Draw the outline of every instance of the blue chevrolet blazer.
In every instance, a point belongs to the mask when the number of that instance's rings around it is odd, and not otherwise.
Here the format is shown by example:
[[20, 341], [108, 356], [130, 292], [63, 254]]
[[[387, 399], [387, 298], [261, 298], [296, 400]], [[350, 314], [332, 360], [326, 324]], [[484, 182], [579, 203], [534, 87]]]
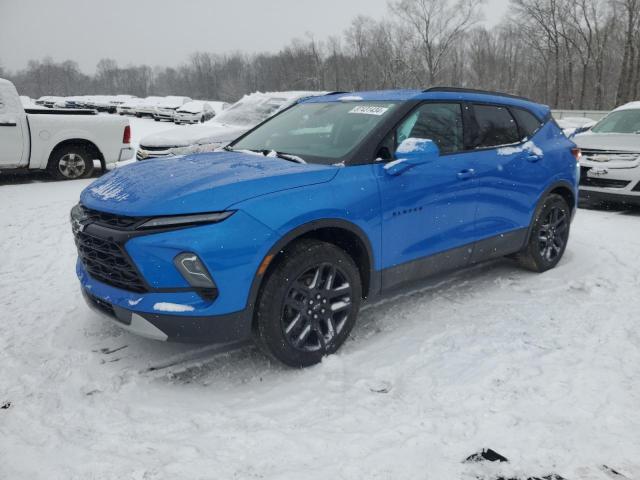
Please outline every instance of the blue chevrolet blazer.
[[507, 255], [534, 271], [543, 272], [557, 265], [566, 248], [577, 196], [580, 152], [552, 120], [548, 107], [506, 94], [452, 88], [339, 93], [304, 99], [248, 132], [220, 151], [137, 163], [108, 173], [86, 188], [70, 214], [78, 253], [77, 272], [87, 303], [130, 331], [155, 339], [192, 342], [231, 342], [254, 339], [266, 353], [290, 366], [312, 365], [339, 348], [352, 330], [362, 301], [427, 276]]

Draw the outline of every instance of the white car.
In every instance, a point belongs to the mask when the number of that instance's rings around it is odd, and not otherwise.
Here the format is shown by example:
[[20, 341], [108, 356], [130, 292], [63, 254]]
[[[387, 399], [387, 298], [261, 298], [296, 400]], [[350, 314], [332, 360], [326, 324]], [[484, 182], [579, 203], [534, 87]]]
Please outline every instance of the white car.
[[153, 117], [155, 121], [160, 121], [165, 120], [172, 121], [175, 113], [177, 109], [192, 101], [190, 97], [171, 96], [166, 97], [156, 105], [156, 109]]
[[9, 80], [0, 79], [0, 171], [27, 171], [46, 170], [56, 179], [76, 179], [90, 176], [93, 170], [94, 160], [99, 160], [104, 169], [112, 168], [116, 162], [130, 159], [134, 152], [130, 145], [131, 132], [128, 120], [117, 117], [97, 116], [95, 111], [87, 110], [56, 110], [40, 108], [24, 108], [13, 84]]
[[116, 112], [120, 115], [132, 115], [132, 116], [136, 115], [136, 110], [140, 105], [143, 100], [138, 98], [132, 98], [134, 99], [127, 100], [122, 103], [116, 107]]
[[208, 102], [200, 101], [192, 101], [185, 104], [176, 110], [173, 117], [174, 124], [184, 124], [203, 123], [214, 117], [216, 113], [212, 107]]
[[574, 135], [572, 139], [582, 151], [580, 190], [580, 197], [592, 203], [612, 202], [636, 205], [640, 206], [640, 102], [632, 102], [615, 109], [587, 131]]
[[136, 156], [138, 160], [144, 160], [150, 158], [212, 151], [229, 143], [233, 140], [273, 115], [303, 98], [322, 94], [325, 92], [313, 92], [292, 91], [288, 92], [255, 93], [247, 95], [211, 120], [202, 124], [179, 127], [147, 136], [142, 138]]
[[146, 116], [153, 117], [156, 111], [156, 107], [163, 99], [163, 97], [154, 96], [150, 96], [141, 100], [138, 104], [135, 110], [135, 116], [140, 118]]

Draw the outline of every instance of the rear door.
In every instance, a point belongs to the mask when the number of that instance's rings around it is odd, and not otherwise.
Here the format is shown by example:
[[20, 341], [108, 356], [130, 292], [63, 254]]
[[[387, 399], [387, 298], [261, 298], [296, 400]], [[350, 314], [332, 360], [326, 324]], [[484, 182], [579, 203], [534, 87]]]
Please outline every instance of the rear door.
[[13, 168], [26, 166], [28, 150], [28, 131], [25, 124], [27, 120], [22, 107], [19, 103], [19, 98], [15, 89], [12, 84], [0, 81], [0, 168]]
[[[478, 198], [476, 220], [476, 226], [479, 239], [502, 238], [501, 243], [491, 245], [495, 250], [493, 256], [497, 256], [512, 248], [511, 243], [518, 243], [520, 235], [525, 235], [542, 185], [548, 180], [548, 173], [544, 167], [544, 153], [535, 142], [534, 135], [541, 125], [540, 121], [526, 110], [497, 105], [474, 104], [472, 120], [474, 160], [478, 185]], [[473, 252], [477, 255], [487, 254], [480, 248]]]
[[[384, 173], [384, 163], [380, 162], [376, 165], [381, 198], [382, 222], [382, 265], [387, 274], [383, 274], [383, 288], [389, 288], [397, 284], [443, 269], [456, 268], [467, 263], [470, 251], [465, 245], [471, 245], [475, 238], [474, 223], [476, 208], [476, 185], [473, 176], [472, 154], [464, 153], [465, 147], [463, 127], [463, 106], [459, 103], [441, 103], [429, 102], [421, 105], [411, 113], [389, 134], [379, 151], [384, 160], [394, 160], [393, 152], [405, 138], [421, 138], [433, 140], [440, 148], [440, 156], [395, 176]], [[443, 261], [435, 263], [426, 259], [442, 252], [449, 252], [442, 256]]]

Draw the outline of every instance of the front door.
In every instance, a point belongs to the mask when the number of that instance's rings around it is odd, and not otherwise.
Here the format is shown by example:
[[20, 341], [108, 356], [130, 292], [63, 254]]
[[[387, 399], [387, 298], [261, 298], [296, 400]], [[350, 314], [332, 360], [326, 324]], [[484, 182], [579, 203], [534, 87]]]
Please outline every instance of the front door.
[[412, 168], [396, 176], [386, 174], [382, 161], [377, 165], [382, 215], [382, 288], [388, 288], [441, 270], [457, 268], [467, 263], [471, 252], [471, 245], [475, 239], [474, 224], [476, 209], [476, 186], [472, 156], [464, 152], [462, 106], [457, 103], [424, 103], [411, 113], [386, 139], [380, 151], [385, 160], [394, 160], [392, 153], [404, 139], [411, 138], [432, 139], [440, 149], [440, 156]]

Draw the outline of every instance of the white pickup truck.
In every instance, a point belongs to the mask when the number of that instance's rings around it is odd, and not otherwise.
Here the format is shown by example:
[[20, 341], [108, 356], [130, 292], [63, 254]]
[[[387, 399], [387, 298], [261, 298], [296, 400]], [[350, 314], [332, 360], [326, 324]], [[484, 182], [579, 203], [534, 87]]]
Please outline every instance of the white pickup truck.
[[0, 173], [7, 171], [25, 171], [46, 170], [56, 179], [76, 179], [91, 176], [94, 166], [94, 160], [99, 160], [103, 170], [112, 168], [116, 162], [133, 158], [134, 152], [130, 145], [131, 132], [128, 120], [121, 117], [98, 115], [94, 110], [61, 110], [23, 107], [15, 87], [10, 81], [0, 79]]

